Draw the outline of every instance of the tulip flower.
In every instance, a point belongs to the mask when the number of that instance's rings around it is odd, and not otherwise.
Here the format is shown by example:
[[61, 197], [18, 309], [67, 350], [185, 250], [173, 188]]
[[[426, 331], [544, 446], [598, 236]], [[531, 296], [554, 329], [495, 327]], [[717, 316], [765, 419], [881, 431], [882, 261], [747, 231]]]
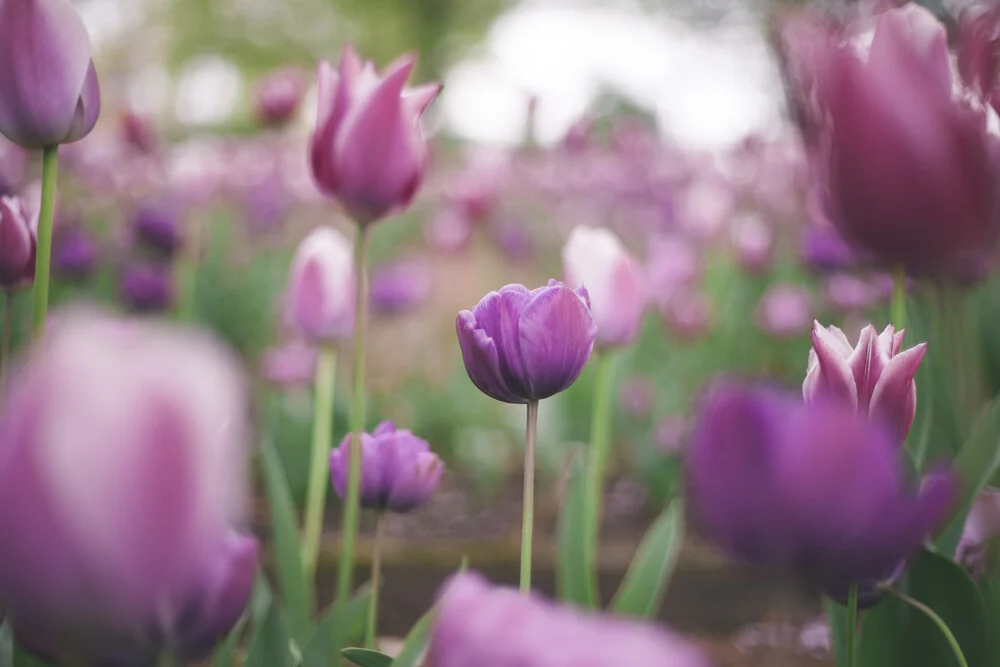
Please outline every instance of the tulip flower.
[[100, 97], [97, 76], [92, 62], [89, 38], [83, 22], [70, 0], [0, 0], [0, 134], [25, 148], [38, 149], [76, 141], [87, 135], [95, 125], [100, 109]]
[[281, 126], [291, 120], [300, 105], [304, 91], [303, 73], [295, 67], [282, 67], [267, 74], [257, 82], [254, 92], [254, 108], [256, 117], [265, 125], [274, 126]]
[[171, 257], [176, 253], [183, 243], [183, 232], [180, 218], [175, 210], [171, 206], [146, 204], [140, 207], [133, 215], [130, 221], [133, 235], [136, 241], [158, 254], [167, 257]]
[[1000, 534], [1000, 491], [992, 488], [986, 488], [978, 495], [965, 522], [962, 535], [956, 551], [956, 561], [969, 568], [976, 578], [980, 578], [988, 566], [990, 545]]
[[294, 340], [280, 347], [276, 347], [265, 351], [261, 360], [262, 375], [270, 382], [281, 387], [308, 387], [314, 382], [318, 360], [318, 349], [299, 340]]
[[710, 663], [698, 648], [675, 634], [648, 623], [589, 613], [558, 605], [538, 597], [525, 597], [510, 589], [492, 586], [477, 573], [459, 573], [448, 580], [439, 592], [427, 663], [439, 667], [588, 667], [619, 665], [633, 665], [637, 667], [707, 667]]
[[467, 372], [471, 380], [481, 391], [494, 399], [509, 403], [528, 403], [547, 398], [568, 388], [579, 376], [590, 357], [597, 333], [586, 288], [573, 290], [558, 281], [550, 280], [548, 286], [530, 290], [521, 285], [509, 285], [484, 297], [472, 310], [460, 311], [456, 321], [456, 328]]
[[327, 62], [320, 63], [318, 77], [318, 117], [310, 148], [312, 173], [315, 181], [324, 194], [337, 200], [358, 224], [365, 226], [409, 205], [424, 178], [428, 159], [428, 150], [419, 125], [419, 118], [441, 89], [438, 84], [425, 85], [411, 90], [403, 90], [415, 63], [413, 56], [404, 56], [389, 66], [381, 75], [377, 74], [373, 64], [362, 62], [349, 44], [344, 50], [337, 71]]
[[[435, 491], [440, 481], [444, 468], [442, 461], [430, 451], [428, 443], [407, 430], [397, 430], [392, 422], [384, 421], [370, 434], [364, 433], [361, 440], [362, 465], [361, 500], [362, 507], [399, 513], [406, 513], [423, 505]], [[343, 497], [346, 489], [350, 455], [348, 434], [331, 454], [330, 461], [333, 485], [339, 497]]]
[[161, 312], [169, 309], [175, 301], [175, 287], [171, 267], [147, 261], [133, 263], [124, 267], [119, 277], [119, 289], [120, 297], [128, 310], [139, 313]]
[[999, 91], [1000, 83], [1000, 60], [996, 57], [1000, 47], [1000, 7], [982, 3], [968, 5], [959, 13], [957, 25], [957, 60], [958, 70], [963, 82], [981, 98], [997, 108], [1000, 103]]
[[355, 286], [351, 245], [340, 232], [331, 227], [320, 227], [312, 231], [299, 246], [293, 259], [288, 286], [285, 297], [285, 320], [287, 325], [306, 341], [323, 344], [350, 337], [354, 322]]
[[562, 257], [567, 285], [574, 288], [585, 287], [589, 295], [592, 315], [597, 326], [597, 343], [603, 346], [617, 346], [626, 345], [633, 341], [638, 333], [645, 304], [644, 287], [637, 264], [614, 233], [604, 228], [575, 227], [562, 251]]
[[74, 225], [58, 229], [53, 240], [52, 269], [54, 274], [66, 278], [82, 279], [88, 277], [96, 267], [99, 251], [95, 242], [89, 233], [79, 225]]
[[187, 664], [210, 653], [218, 639], [235, 624], [250, 596], [257, 567], [257, 541], [244, 532], [249, 518], [247, 393], [235, 356], [207, 336], [155, 324], [72, 310], [51, 320], [45, 338], [11, 379], [0, 416], [0, 540], [0, 594], [20, 643], [55, 663], [89, 665], [152, 664], [165, 653], [173, 664]]
[[30, 215], [21, 199], [16, 197], [0, 197], [0, 287], [8, 292], [22, 288], [31, 283], [34, 277], [36, 234]]
[[906, 350], [902, 349], [905, 330], [896, 332], [891, 324], [879, 335], [871, 323], [863, 329], [856, 346], [852, 346], [843, 332], [835, 326], [825, 327], [815, 321], [812, 333], [813, 347], [810, 351], [807, 375], [803, 384], [803, 396], [807, 402], [831, 396], [844, 402], [864, 416], [884, 422], [897, 440], [897, 445], [902, 444], [911, 427], [916, 412], [916, 386], [914, 378], [926, 351], [926, 343], [921, 343]]
[[832, 400], [807, 405], [777, 390], [728, 382], [712, 387], [701, 405], [686, 463], [689, 495], [694, 516], [709, 536], [733, 555], [750, 562], [788, 568], [820, 587], [830, 596], [843, 601], [851, 584], [871, 595], [877, 584], [891, 577], [942, 521], [947, 518], [958, 488], [949, 472], [936, 472], [928, 476], [919, 489], [910, 487], [898, 457], [898, 441], [884, 426], [861, 417], [852, 407]]
[[988, 132], [985, 106], [972, 98], [954, 92], [945, 28], [931, 12], [913, 2], [880, 14], [867, 54], [852, 44], [817, 43], [821, 51], [816, 60], [822, 140], [815, 143], [813, 161], [820, 175], [832, 222], [850, 243], [893, 270], [903, 267], [911, 275], [949, 282], [967, 282], [983, 277], [1000, 230], [1000, 140]]

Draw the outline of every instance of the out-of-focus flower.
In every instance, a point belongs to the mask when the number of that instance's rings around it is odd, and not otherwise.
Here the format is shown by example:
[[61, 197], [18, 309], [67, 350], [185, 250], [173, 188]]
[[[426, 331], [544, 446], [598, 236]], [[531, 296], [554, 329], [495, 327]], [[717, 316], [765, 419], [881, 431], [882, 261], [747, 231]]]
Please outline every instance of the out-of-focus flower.
[[91, 236], [83, 227], [74, 224], [69, 226], [58, 228], [54, 233], [52, 255], [52, 269], [54, 274], [64, 278], [73, 279], [82, 279], [91, 275], [96, 268], [99, 252], [98, 246]]
[[960, 541], [956, 551], [956, 560], [971, 570], [975, 577], [979, 578], [987, 568], [990, 542], [1000, 535], [1000, 490], [988, 488], [982, 491], [975, 500], [965, 523]]
[[300, 340], [294, 340], [279, 347], [270, 348], [263, 353], [261, 361], [262, 375], [271, 383], [283, 387], [310, 386], [315, 380], [318, 352], [317, 348]]
[[688, 440], [690, 425], [684, 417], [674, 415], [663, 418], [656, 425], [654, 433], [654, 443], [658, 450], [668, 456], [676, 456], [683, 452]]
[[647, 298], [662, 308], [676, 295], [690, 288], [702, 272], [702, 258], [697, 247], [692, 243], [680, 237], [656, 236], [650, 241], [646, 265], [646, 282], [648, 293]]
[[89, 38], [84, 24], [70, 0], [3, 0], [0, 4], [0, 133], [25, 148], [36, 149], [77, 141], [85, 136], [93, 129], [100, 111], [100, 96], [97, 76], [92, 62]]
[[589, 118], [583, 118], [574, 122], [564, 136], [561, 142], [562, 148], [571, 153], [578, 153], [582, 152], [590, 145], [594, 129], [594, 122]]
[[811, 270], [818, 272], [825, 272], [849, 269], [858, 266], [860, 262], [858, 252], [853, 248], [832, 228], [820, 227], [810, 227], [803, 230], [800, 245], [800, 255], [805, 266]]
[[472, 311], [462, 310], [456, 320], [456, 328], [466, 369], [471, 380], [482, 392], [497, 400], [510, 403], [526, 403], [547, 398], [568, 388], [577, 378], [590, 358], [597, 332], [586, 289], [573, 290], [558, 281], [550, 280], [547, 286], [528, 291], [523, 285], [508, 285], [485, 296]]
[[454, 252], [465, 248], [470, 241], [473, 229], [472, 224], [461, 213], [449, 206], [431, 218], [425, 229], [424, 235], [431, 245], [445, 252]]
[[370, 292], [373, 307], [375, 311], [387, 314], [403, 313], [416, 309], [429, 297], [431, 289], [431, 273], [429, 265], [425, 261], [415, 259], [396, 262], [376, 267], [372, 269]]
[[0, 444], [5, 453], [0, 468], [0, 530], [5, 547], [0, 554], [0, 591], [20, 642], [53, 661], [94, 665], [152, 664], [163, 651], [185, 664], [207, 655], [238, 619], [252, 592], [259, 546], [246, 530], [249, 510], [247, 396], [236, 358], [207, 336], [155, 324], [78, 312], [61, 313], [10, 384], [0, 417]]
[[437, 667], [585, 667], [612, 665], [632, 665], [646, 667], [707, 667], [710, 663], [694, 645], [668, 631], [643, 622], [587, 613], [573, 608], [559, 606], [539, 597], [527, 597], [512, 589], [492, 586], [477, 573], [459, 573], [448, 580], [439, 592], [436, 615], [429, 651], [429, 663]]
[[896, 439], [896, 445], [902, 444], [912, 425], [916, 408], [916, 386], [914, 378], [926, 351], [926, 343], [921, 343], [906, 350], [902, 349], [905, 330], [896, 331], [890, 324], [879, 335], [871, 323], [863, 329], [856, 346], [852, 346], [843, 332], [835, 326], [825, 327], [815, 321], [812, 333], [813, 347], [810, 351], [808, 370], [803, 386], [803, 396], [808, 403], [823, 398], [832, 398], [844, 401], [861, 414], [884, 422]]
[[132, 216], [130, 221], [132, 232], [136, 241], [158, 254], [168, 257], [173, 256], [181, 246], [183, 242], [183, 232], [179, 213], [174, 207], [167, 205], [146, 204], [139, 207]]
[[775, 389], [723, 382], [710, 389], [699, 410], [692, 443], [687, 458], [687, 487], [694, 518], [710, 536], [733, 555], [750, 562], [790, 568], [836, 599], [845, 600], [850, 584], [858, 584], [865, 598], [871, 600], [877, 584], [892, 577], [906, 558], [919, 549], [924, 539], [948, 517], [957, 489], [951, 473], [931, 473], [919, 489], [908, 487], [898, 457], [897, 440], [880, 425], [858, 415], [854, 408], [834, 401], [808, 405]]
[[814, 148], [813, 162], [824, 185], [822, 195], [829, 204], [830, 218], [847, 240], [890, 268], [902, 266], [912, 275], [947, 281], [967, 282], [983, 277], [1000, 231], [1000, 141], [987, 131], [986, 111], [980, 103], [954, 92], [945, 29], [932, 13], [914, 2], [879, 14], [870, 48], [865, 55], [853, 44], [821, 43], [817, 70], [822, 139]]
[[[444, 468], [442, 461], [431, 451], [428, 443], [408, 430], [398, 430], [391, 421], [383, 421], [371, 434], [363, 433], [361, 440], [361, 506], [368, 508], [403, 513], [411, 511], [423, 505], [438, 487]], [[331, 452], [330, 461], [333, 485], [339, 497], [343, 498], [347, 486], [350, 458], [350, 440], [353, 435], [349, 434], [344, 437], [339, 447]]]
[[850, 313], [863, 312], [874, 306], [882, 298], [882, 290], [880, 285], [874, 284], [871, 280], [850, 274], [840, 273], [829, 276], [824, 282], [824, 293], [831, 307], [838, 311]]
[[511, 215], [503, 215], [491, 223], [490, 228], [493, 238], [499, 248], [508, 259], [515, 262], [523, 262], [531, 259], [535, 252], [535, 244], [527, 224], [520, 217]]
[[641, 417], [646, 415], [652, 410], [655, 397], [655, 386], [651, 379], [637, 374], [623, 382], [619, 390], [618, 401], [620, 406], [625, 412], [634, 417]]
[[22, 199], [15, 197], [0, 196], [0, 288], [8, 292], [22, 288], [32, 283], [34, 278], [36, 242], [37, 232]]
[[959, 14], [957, 25], [957, 60], [958, 70], [964, 83], [982, 98], [996, 108], [1000, 100], [997, 96], [1000, 79], [1000, 12], [1000, 6], [977, 2], [966, 7]]
[[285, 323], [307, 342], [322, 344], [349, 337], [353, 329], [356, 294], [351, 244], [340, 232], [331, 227], [319, 227], [311, 232], [300, 244], [293, 259], [285, 300]]
[[759, 274], [764, 272], [770, 267], [773, 257], [773, 235], [771, 230], [760, 216], [745, 214], [733, 221], [732, 242], [738, 264], [747, 272], [753, 274]]
[[693, 341], [702, 338], [711, 329], [713, 322], [713, 309], [711, 301], [704, 293], [694, 290], [686, 290], [672, 298], [661, 309], [662, 318], [672, 334], [681, 341]]
[[170, 308], [175, 300], [175, 289], [173, 273], [171, 266], [145, 261], [128, 264], [122, 268], [119, 278], [119, 288], [120, 298], [128, 310], [141, 313], [161, 312]]
[[132, 110], [127, 110], [121, 115], [120, 124], [120, 130], [122, 139], [126, 145], [141, 153], [155, 153], [159, 144], [159, 138], [151, 120]]
[[644, 290], [639, 269], [636, 262], [613, 232], [604, 228], [575, 227], [562, 251], [563, 266], [567, 285], [571, 287], [586, 287], [590, 300], [591, 312], [597, 325], [597, 342], [604, 346], [618, 346], [630, 344], [638, 333], [645, 304]]
[[338, 71], [325, 61], [320, 64], [318, 78], [318, 119], [311, 143], [311, 163], [314, 180], [325, 194], [339, 201], [358, 224], [367, 225], [409, 205], [424, 177], [427, 168], [428, 150], [420, 129], [420, 116], [440, 91], [439, 84], [429, 84], [410, 90], [403, 89], [416, 61], [412, 56], [404, 56], [389, 66], [381, 76], [377, 74], [373, 64], [362, 62], [349, 44], [343, 51]]
[[262, 124], [269, 126], [281, 126], [287, 123], [294, 115], [298, 109], [304, 93], [304, 81], [303, 73], [295, 67], [282, 67], [267, 74], [258, 80], [254, 89], [254, 111], [257, 118]]
[[790, 284], [776, 284], [767, 290], [760, 300], [757, 311], [757, 322], [761, 330], [776, 338], [794, 338], [806, 332], [813, 317], [813, 313], [810, 294], [805, 288]]

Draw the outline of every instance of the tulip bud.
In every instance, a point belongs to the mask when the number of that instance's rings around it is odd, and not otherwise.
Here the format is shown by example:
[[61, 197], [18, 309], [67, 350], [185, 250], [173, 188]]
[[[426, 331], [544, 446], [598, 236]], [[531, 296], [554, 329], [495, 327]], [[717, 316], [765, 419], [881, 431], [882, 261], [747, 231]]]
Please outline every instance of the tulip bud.
[[[371, 434], [363, 433], [361, 440], [361, 506], [377, 510], [386, 510], [399, 513], [409, 512], [423, 505], [437, 488], [444, 470], [443, 462], [431, 451], [428, 443], [407, 430], [397, 430], [391, 421], [383, 421]], [[350, 442], [352, 435], [348, 434], [344, 438], [339, 447], [331, 452], [330, 460], [332, 481], [338, 496], [343, 498], [346, 491], [350, 459]]]
[[339, 201], [358, 224], [367, 225], [409, 205], [424, 178], [428, 159], [427, 147], [419, 126], [420, 116], [438, 93], [440, 86], [433, 84], [406, 91], [404, 86], [415, 63], [413, 56], [405, 56], [389, 66], [381, 76], [377, 74], [372, 63], [362, 63], [351, 46], [346, 46], [337, 71], [327, 62], [320, 63], [318, 78], [318, 117], [311, 143], [311, 163], [314, 180], [325, 194]]
[[293, 259], [285, 300], [285, 320], [287, 325], [306, 341], [321, 344], [349, 337], [354, 326], [355, 306], [355, 281], [351, 246], [345, 237], [332, 227], [321, 227], [312, 231], [299, 246]]
[[623, 246], [617, 236], [607, 228], [575, 227], [562, 251], [563, 264], [567, 284], [571, 287], [585, 287], [590, 298], [591, 312], [597, 325], [597, 343], [607, 346], [621, 346], [631, 343], [638, 333], [645, 304], [644, 289], [636, 262]]
[[963, 531], [955, 556], [956, 561], [968, 568], [977, 579], [983, 575], [988, 565], [990, 545], [1000, 534], [1000, 490], [988, 488], [980, 492], [973, 504], [964, 525]]
[[36, 149], [77, 141], [87, 135], [95, 125], [100, 109], [100, 98], [98, 82], [91, 58], [91, 49], [86, 28], [70, 0], [0, 0], [0, 133], [25, 148]]
[[467, 373], [474, 384], [484, 393], [497, 400], [509, 403], [527, 403], [547, 398], [568, 388], [579, 376], [591, 355], [597, 331], [590, 309], [589, 297], [585, 287], [575, 291], [551, 279], [547, 286], [530, 291], [522, 285], [508, 285], [485, 296], [472, 311], [462, 310], [456, 320], [456, 328]]
[[288, 122], [297, 111], [303, 95], [303, 75], [298, 69], [291, 67], [283, 67], [267, 74], [258, 81], [254, 93], [254, 104], [256, 117], [265, 125], [274, 126], [281, 126]]
[[251, 594], [257, 565], [258, 542], [246, 533], [249, 506], [247, 396], [236, 358], [207, 336], [150, 323], [71, 311], [52, 321], [42, 346], [34, 350], [9, 384], [0, 419], [0, 445], [5, 455], [0, 471], [0, 593], [20, 643], [59, 664], [152, 664], [165, 652], [178, 664], [189, 664], [211, 652], [217, 640], [236, 623]]
[[138, 262], [127, 266], [121, 271], [119, 289], [121, 300], [129, 311], [140, 313], [163, 312], [171, 307], [175, 298], [175, 289], [171, 267], [149, 262]]
[[34, 278], [36, 239], [36, 231], [29, 220], [29, 215], [21, 198], [0, 197], [0, 288], [9, 292], [23, 287], [31, 283]]
[[131, 219], [131, 225], [135, 240], [156, 253], [165, 257], [172, 257], [182, 245], [183, 239], [183, 232], [179, 215], [172, 207], [160, 205], [144, 205], [135, 212]]
[[871, 324], [862, 330], [857, 345], [852, 346], [842, 331], [834, 325], [826, 328], [815, 321], [812, 334], [813, 348], [810, 352], [808, 370], [803, 386], [803, 396], [808, 403], [823, 397], [833, 397], [843, 401], [864, 416], [884, 422], [890, 428], [898, 446], [905, 440], [914, 419], [916, 407], [916, 386], [914, 378], [926, 351], [926, 342], [904, 351], [902, 347], [905, 330], [895, 331], [891, 324], [879, 335]]
[[600, 614], [585, 613], [574, 608], [560, 606], [536, 596], [525, 596], [512, 589], [492, 586], [476, 573], [459, 573], [448, 580], [439, 592], [427, 663], [439, 667], [548, 667], [629, 665], [647, 667], [707, 667], [711, 663], [695, 645], [668, 631], [648, 623]]
[[725, 382], [711, 389], [701, 404], [686, 461], [687, 485], [692, 516], [707, 535], [735, 556], [753, 563], [787, 568], [836, 599], [846, 599], [849, 586], [856, 583], [867, 601], [877, 601], [877, 585], [896, 576], [900, 567], [948, 517], [957, 493], [956, 479], [949, 471], [928, 475], [919, 487], [906, 483], [906, 473], [899, 464], [895, 440], [882, 425], [870, 422], [849, 406], [829, 401], [808, 405], [776, 389]]

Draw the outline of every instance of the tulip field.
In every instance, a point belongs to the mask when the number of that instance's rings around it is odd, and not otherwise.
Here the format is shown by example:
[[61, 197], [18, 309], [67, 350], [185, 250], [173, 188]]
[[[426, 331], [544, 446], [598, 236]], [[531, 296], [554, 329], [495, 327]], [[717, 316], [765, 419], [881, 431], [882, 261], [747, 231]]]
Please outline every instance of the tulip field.
[[[448, 3], [332, 2], [353, 27], [314, 48], [328, 13], [292, 2], [264, 22], [303, 24], [295, 56], [267, 54], [268, 39], [247, 27], [252, 66], [202, 57], [203, 75], [170, 87], [168, 66], [130, 80], [128, 58], [105, 46], [116, 0], [0, 0], [0, 667], [1000, 667], [1000, 7], [982, 2], [759, 3], [753, 29], [778, 88], [769, 93], [781, 119], [703, 146], [676, 130], [680, 114], [629, 107], [629, 88], [593, 100], [552, 135], [545, 105], [564, 93], [525, 95], [517, 138], [476, 141], [449, 86], [472, 83], [483, 119], [504, 105], [485, 85], [489, 68], [444, 64], [477, 29], [483, 51], [509, 42], [518, 9], [565, 17], [542, 0], [447, 8]], [[213, 119], [232, 79], [249, 82], [230, 116]], [[748, 14], [690, 5], [718, 25]], [[173, 30], [192, 43], [205, 31], [197, 18]], [[628, 68], [644, 76], [658, 65], [639, 57]], [[604, 51], [621, 52], [610, 21]], [[229, 11], [207, 1], [209, 22]], [[724, 117], [710, 104], [695, 120]]]

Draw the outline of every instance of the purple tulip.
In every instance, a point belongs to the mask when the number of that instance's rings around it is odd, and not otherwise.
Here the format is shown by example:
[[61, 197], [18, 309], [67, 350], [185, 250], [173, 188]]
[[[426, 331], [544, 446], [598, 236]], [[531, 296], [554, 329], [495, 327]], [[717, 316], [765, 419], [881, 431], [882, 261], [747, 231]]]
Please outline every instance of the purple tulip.
[[25, 148], [36, 149], [77, 141], [85, 136], [93, 129], [100, 111], [100, 93], [86, 28], [70, 0], [0, 0], [0, 133]]
[[135, 240], [160, 255], [171, 258], [180, 248], [183, 242], [183, 233], [180, 217], [175, 209], [168, 205], [150, 205], [142, 205], [133, 215], [130, 222]]
[[1000, 82], [1000, 60], [996, 57], [1000, 47], [1000, 6], [984, 4], [970, 4], [960, 12], [957, 24], [957, 58], [958, 70], [964, 83], [982, 99], [997, 108], [1000, 101], [998, 97]]
[[168, 310], [175, 301], [175, 286], [171, 267], [149, 262], [138, 262], [124, 267], [119, 278], [119, 288], [120, 298], [128, 310], [138, 313], [153, 313]]
[[373, 268], [371, 278], [370, 293], [374, 310], [386, 314], [404, 313], [418, 308], [430, 295], [432, 283], [430, 268], [426, 262], [419, 260], [405, 260]]
[[312, 343], [326, 343], [350, 337], [354, 325], [355, 301], [355, 281], [351, 245], [340, 232], [331, 227], [321, 227], [312, 231], [299, 246], [292, 263], [285, 299], [285, 321], [290, 328], [305, 340]]
[[471, 380], [481, 391], [494, 399], [509, 403], [527, 403], [547, 398], [568, 388], [577, 379], [590, 357], [598, 330], [590, 311], [590, 303], [586, 289], [573, 290], [558, 281], [550, 280], [547, 286], [530, 291], [522, 285], [508, 285], [485, 296], [472, 311], [462, 310], [455, 321], [466, 370]]
[[316, 128], [311, 141], [311, 163], [314, 180], [325, 194], [339, 201], [358, 224], [367, 225], [409, 205], [424, 178], [428, 160], [428, 150], [419, 125], [419, 118], [440, 90], [439, 84], [431, 84], [407, 91], [404, 86], [415, 64], [413, 56], [404, 56], [389, 66], [380, 77], [372, 64], [362, 62], [349, 44], [343, 51], [338, 71], [326, 62], [320, 63], [318, 78], [319, 107]]
[[0, 196], [11, 196], [16, 193], [24, 175], [27, 159], [27, 153], [20, 147], [0, 136]]
[[819, 96], [826, 125], [814, 154], [833, 222], [848, 241], [890, 268], [904, 266], [909, 274], [936, 279], [963, 282], [981, 278], [1000, 230], [1000, 141], [988, 132], [984, 106], [954, 92], [945, 29], [929, 10], [912, 3], [880, 14], [866, 59], [850, 46], [825, 46], [819, 76]]
[[257, 567], [258, 542], [245, 532], [249, 512], [247, 400], [245, 384], [235, 357], [207, 336], [155, 324], [83, 312], [67, 312], [51, 323], [42, 346], [32, 351], [9, 385], [0, 416], [0, 533], [5, 547], [0, 551], [0, 593], [21, 643], [55, 662], [95, 665], [150, 664], [165, 651], [184, 664], [206, 655], [238, 619], [250, 595]]
[[859, 416], [851, 406], [824, 401], [808, 405], [778, 390], [725, 382], [711, 388], [700, 407], [686, 465], [689, 496], [694, 518], [709, 535], [730, 553], [749, 562], [789, 568], [837, 599], [845, 599], [850, 584], [856, 584], [869, 596], [879, 582], [889, 579], [949, 514], [957, 489], [951, 473], [934, 473], [925, 479], [920, 489], [908, 487], [899, 458], [896, 438], [880, 425]]
[[315, 379], [318, 356], [318, 351], [316, 347], [299, 340], [294, 340], [284, 345], [266, 350], [261, 359], [262, 374], [270, 382], [281, 387], [311, 386]]
[[808, 403], [828, 396], [843, 401], [862, 415], [884, 422], [896, 439], [896, 444], [901, 445], [909, 431], [915, 415], [916, 405], [916, 387], [914, 378], [926, 351], [926, 342], [902, 351], [905, 330], [896, 331], [890, 324], [879, 335], [871, 323], [863, 329], [856, 346], [852, 346], [842, 331], [834, 325], [826, 328], [815, 321], [812, 333], [813, 348], [810, 352], [808, 370], [803, 386], [803, 396]]
[[[439, 485], [444, 469], [441, 459], [430, 451], [429, 444], [408, 430], [397, 430], [392, 421], [383, 421], [371, 434], [363, 433], [361, 440], [361, 507], [403, 513], [419, 508], [427, 501]], [[350, 459], [350, 440], [352, 436], [348, 434], [344, 438], [339, 447], [331, 452], [330, 461], [333, 486], [342, 499], [346, 490]]]
[[560, 606], [536, 596], [527, 597], [515, 590], [491, 585], [477, 573], [459, 573], [450, 578], [440, 590], [429, 650], [429, 664], [439, 667], [605, 667], [616, 665], [642, 667], [706, 667], [711, 663], [693, 644], [666, 630], [644, 622], [588, 613], [573, 608]]
[[757, 322], [761, 330], [776, 338], [782, 339], [795, 338], [806, 332], [813, 315], [810, 293], [805, 288], [790, 284], [776, 284], [767, 290], [760, 300], [757, 311]]
[[597, 343], [603, 346], [621, 346], [630, 344], [638, 334], [645, 305], [645, 286], [642, 281], [639, 266], [614, 233], [604, 228], [575, 227], [562, 251], [563, 266], [567, 284], [572, 287], [586, 287], [589, 296], [592, 314], [597, 325]]
[[54, 274], [61, 277], [71, 279], [82, 279], [90, 276], [96, 267], [99, 251], [95, 242], [87, 231], [79, 225], [73, 225], [60, 228], [54, 233], [52, 255], [52, 269]]
[[302, 72], [298, 69], [293, 67], [283, 67], [269, 73], [261, 78], [257, 83], [254, 91], [254, 107], [256, 116], [264, 125], [273, 126], [281, 126], [287, 123], [294, 115], [298, 109], [302, 99], [304, 90], [304, 84]]
[[1000, 534], [1000, 491], [992, 488], [986, 488], [978, 495], [965, 522], [962, 535], [956, 551], [956, 561], [969, 568], [977, 579], [982, 576], [988, 566], [990, 546]]
[[32, 283], [34, 278], [36, 242], [37, 233], [31, 217], [20, 197], [0, 197], [0, 287], [8, 292], [22, 288]]

